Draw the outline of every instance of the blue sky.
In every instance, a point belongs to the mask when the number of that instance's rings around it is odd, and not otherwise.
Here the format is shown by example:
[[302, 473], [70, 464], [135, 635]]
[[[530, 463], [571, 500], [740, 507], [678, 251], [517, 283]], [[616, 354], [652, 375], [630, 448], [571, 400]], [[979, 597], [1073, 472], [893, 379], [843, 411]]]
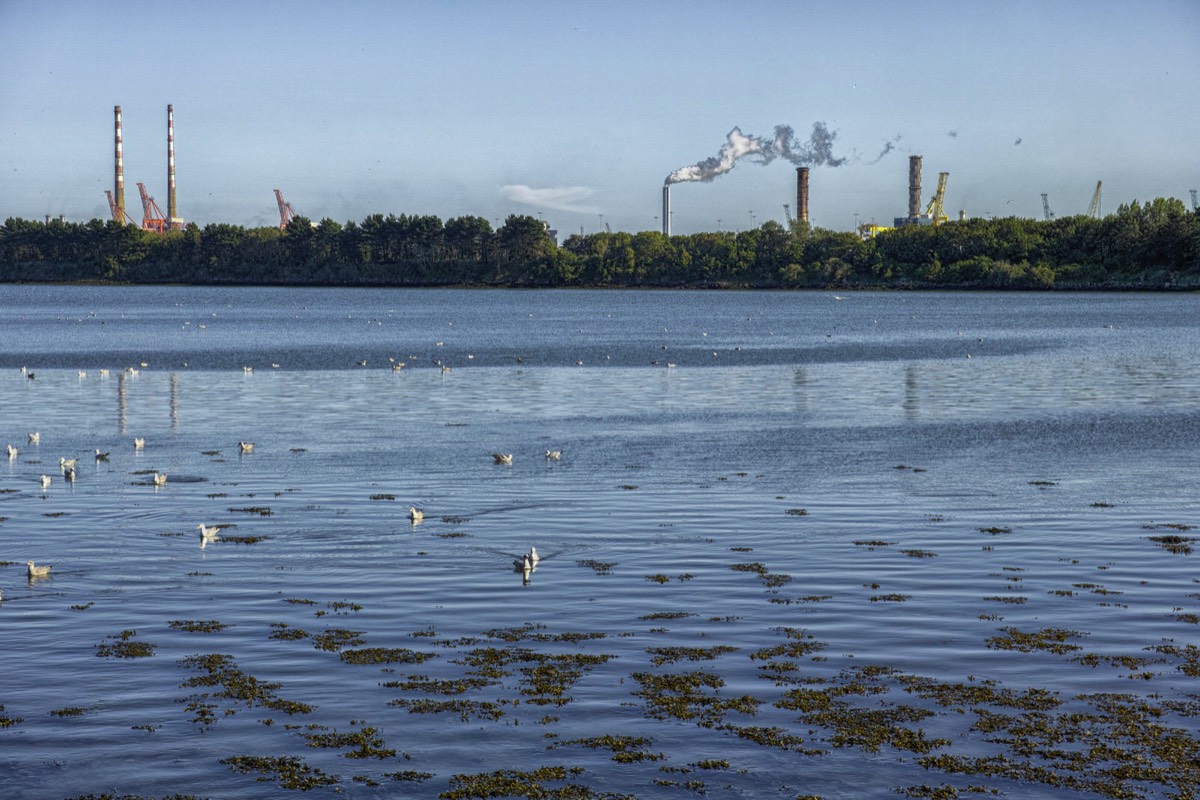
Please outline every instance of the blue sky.
[[[176, 2], [155, 4], [0, 0], [0, 218], [64, 214], [73, 221], [109, 216], [103, 190], [112, 187], [113, 105], [123, 107], [127, 206], [140, 212], [135, 181], [142, 181], [166, 210], [166, 105], [175, 105], [178, 212], [197, 224], [277, 225], [275, 187], [306, 217], [356, 221], [374, 212], [503, 218], [512, 213], [539, 214], [561, 232], [656, 229], [666, 175], [717, 154], [732, 128], [768, 139], [784, 123], [805, 140], [817, 121], [836, 134], [834, 155], [848, 157], [843, 166], [812, 168], [810, 218], [815, 225], [848, 231], [857, 219], [888, 222], [907, 208], [907, 155], [923, 155], [926, 202], [941, 170], [950, 172], [945, 205], [954, 214], [1040, 217], [1043, 191], [1058, 215], [1086, 212], [1097, 180], [1104, 180], [1103, 207], [1161, 196], [1184, 197], [1200, 184], [1200, 4], [1195, 0], [1023, 2], [582, 2]], [[714, 181], [677, 184], [672, 190], [674, 232], [744, 228], [783, 216], [783, 203], [795, 203], [795, 170], [784, 160], [762, 165], [744, 159]], [[889, 140], [896, 148], [872, 164]]]

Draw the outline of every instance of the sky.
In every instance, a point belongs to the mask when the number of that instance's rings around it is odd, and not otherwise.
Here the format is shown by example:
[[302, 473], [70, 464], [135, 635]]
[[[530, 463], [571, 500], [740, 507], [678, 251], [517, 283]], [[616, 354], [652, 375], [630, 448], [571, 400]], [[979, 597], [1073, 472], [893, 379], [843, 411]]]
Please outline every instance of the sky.
[[[0, 219], [63, 214], [72, 221], [110, 217], [104, 190], [113, 188], [113, 106], [122, 105], [127, 210], [140, 220], [137, 181], [167, 209], [166, 106], [174, 105], [178, 213], [189, 222], [278, 225], [274, 188], [304, 217], [358, 222], [370, 214], [478, 215], [498, 224], [511, 214], [537, 215], [560, 233], [660, 230], [662, 187], [668, 175], [718, 156], [732, 130], [771, 142], [777, 125], [791, 126], [801, 146], [820, 124], [832, 135], [829, 157], [810, 169], [810, 221], [816, 226], [844, 231], [869, 220], [885, 225], [907, 210], [908, 156], [923, 156], [923, 205], [933, 194], [939, 172], [949, 172], [944, 206], [951, 215], [1042, 217], [1042, 192], [1057, 216], [1084, 213], [1102, 179], [1102, 211], [1161, 196], [1190, 200], [1187, 190], [1200, 187], [1200, 0], [1038, 0], [814, 3], [800, 0], [742, 3], [694, 1], [420, 2], [216, 0], [157, 4], [0, 0]], [[673, 233], [745, 229], [795, 213], [795, 169], [786, 158], [741, 157], [715, 179], [677, 182], [671, 188]]]

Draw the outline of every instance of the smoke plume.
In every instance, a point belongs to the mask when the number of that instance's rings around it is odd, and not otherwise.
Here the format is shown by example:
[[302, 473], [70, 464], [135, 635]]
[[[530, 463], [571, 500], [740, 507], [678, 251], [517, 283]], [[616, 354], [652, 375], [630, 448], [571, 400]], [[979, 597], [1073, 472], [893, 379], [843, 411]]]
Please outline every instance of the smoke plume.
[[730, 171], [738, 160], [748, 156], [761, 165], [769, 164], [776, 158], [782, 158], [797, 166], [841, 166], [848, 159], [835, 157], [832, 150], [836, 132], [830, 132], [823, 122], [815, 122], [808, 142], [798, 142], [791, 126], [783, 125], [776, 126], [773, 139], [744, 134], [737, 126], [731, 130], [717, 155], [677, 170], [666, 177], [665, 184], [696, 181], [709, 182]]
[[884, 147], [874, 160], [865, 163], [869, 165], [877, 164], [880, 161], [890, 152], [894, 149], [896, 144], [902, 139], [901, 135], [897, 134], [892, 140], [885, 142]]

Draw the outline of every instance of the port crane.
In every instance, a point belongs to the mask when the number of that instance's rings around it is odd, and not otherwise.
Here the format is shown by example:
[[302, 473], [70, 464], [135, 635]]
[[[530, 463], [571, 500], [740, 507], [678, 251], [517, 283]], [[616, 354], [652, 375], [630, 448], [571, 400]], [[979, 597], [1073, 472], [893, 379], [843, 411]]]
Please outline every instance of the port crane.
[[105, 190], [105, 194], [107, 198], [111, 216], [113, 221], [123, 224], [136, 224], [134, 220], [126, 213], [118, 207], [111, 190]]
[[138, 181], [137, 185], [144, 211], [141, 227], [145, 230], [160, 233], [164, 231], [166, 221], [164, 215], [158, 207], [153, 197], [149, 195], [143, 183]]
[[1050, 210], [1050, 197], [1044, 192], [1042, 192], [1042, 214], [1046, 219], [1047, 223], [1054, 218], [1054, 212]]
[[931, 219], [934, 225], [939, 225], [947, 221], [948, 218], [944, 211], [943, 205], [946, 185], [949, 173], [947, 172], [940, 172], [936, 191], [924, 214]]
[[791, 212], [789, 204], [782, 204], [785, 212], [785, 217], [787, 221], [789, 229], [794, 226], [794, 221]]
[[297, 216], [290, 203], [285, 201], [280, 190], [277, 187], [274, 191], [278, 204], [280, 215], [280, 223], [279, 227], [281, 231], [286, 228], [289, 222]]
[[1102, 182], [1098, 181], [1086, 216], [1094, 218], [1099, 218], [1099, 211], [1101, 199], [1101, 190]]

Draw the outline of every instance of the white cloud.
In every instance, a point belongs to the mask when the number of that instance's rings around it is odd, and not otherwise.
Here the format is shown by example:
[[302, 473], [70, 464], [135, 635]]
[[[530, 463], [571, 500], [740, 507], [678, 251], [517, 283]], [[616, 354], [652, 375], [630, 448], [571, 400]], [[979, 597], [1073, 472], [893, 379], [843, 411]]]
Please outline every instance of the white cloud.
[[524, 185], [505, 185], [500, 189], [508, 199], [523, 204], [562, 211], [594, 214], [600, 212], [600, 208], [589, 205], [579, 205], [579, 202], [594, 195], [594, 190], [589, 187], [578, 186], [535, 188]]

